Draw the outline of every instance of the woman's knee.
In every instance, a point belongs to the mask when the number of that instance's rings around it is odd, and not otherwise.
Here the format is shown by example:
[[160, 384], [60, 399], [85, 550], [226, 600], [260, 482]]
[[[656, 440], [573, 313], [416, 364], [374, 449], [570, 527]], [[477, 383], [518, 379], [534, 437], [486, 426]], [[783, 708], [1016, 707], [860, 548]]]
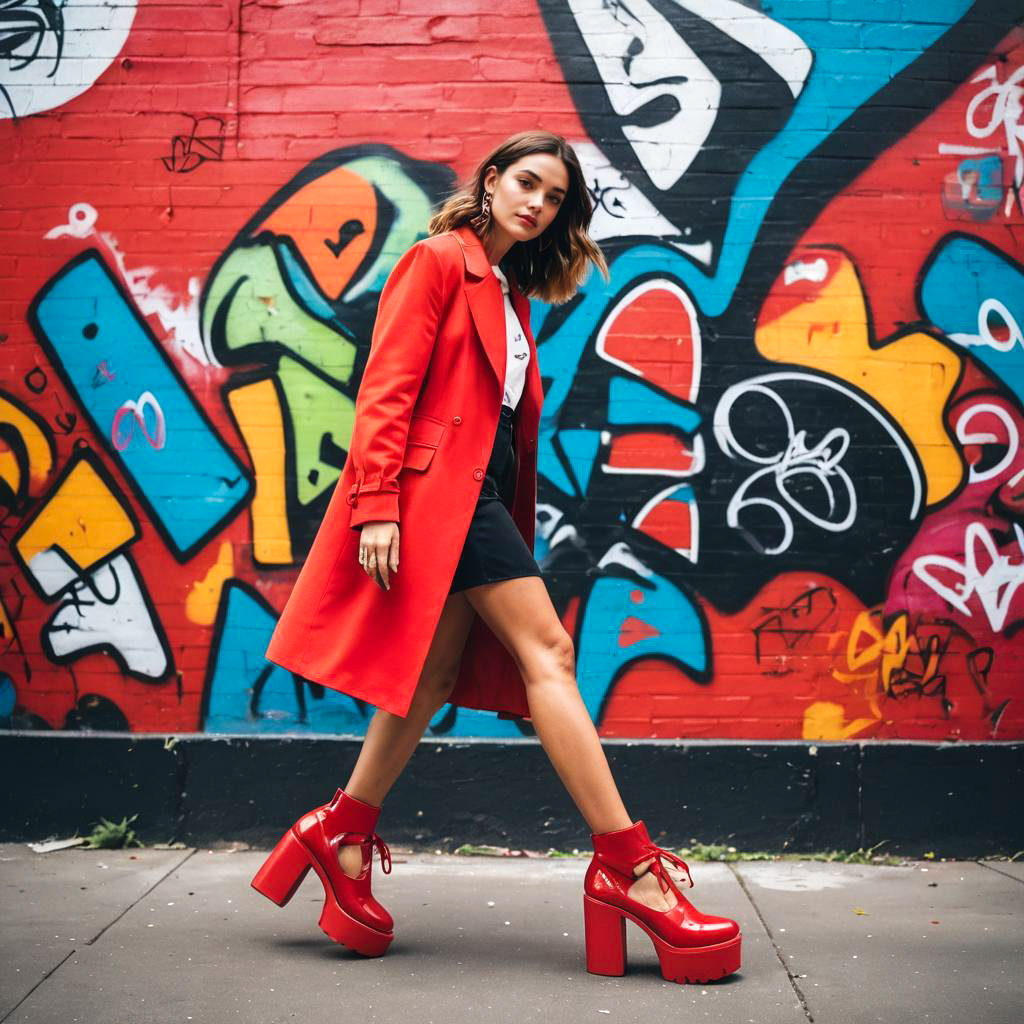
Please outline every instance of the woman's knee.
[[416, 696], [432, 707], [438, 708], [449, 700], [457, 682], [459, 663], [433, 664], [428, 662], [423, 668], [417, 687]]
[[527, 658], [530, 664], [523, 666], [528, 681], [539, 678], [548, 679], [555, 677], [562, 678], [575, 684], [575, 648], [571, 636], [560, 626], [545, 631], [539, 636], [535, 638], [532, 657]]

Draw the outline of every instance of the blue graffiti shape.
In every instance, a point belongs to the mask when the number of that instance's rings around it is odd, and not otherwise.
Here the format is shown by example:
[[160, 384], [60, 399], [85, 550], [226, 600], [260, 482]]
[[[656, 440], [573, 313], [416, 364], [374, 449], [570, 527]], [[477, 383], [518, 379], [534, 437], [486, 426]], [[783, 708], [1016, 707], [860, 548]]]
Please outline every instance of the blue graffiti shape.
[[968, 349], [1020, 399], [1024, 398], [1024, 268], [995, 248], [972, 237], [957, 234], [949, 236], [936, 247], [922, 275], [919, 291], [919, 306], [925, 317], [956, 343]]
[[959, 164], [955, 173], [955, 180], [948, 179], [943, 195], [943, 205], [951, 214], [965, 214], [975, 221], [985, 221], [991, 218], [1003, 201], [1004, 187], [1002, 161], [999, 155], [992, 154], [982, 157], [965, 159]]
[[149, 327], [98, 251], [89, 249], [71, 261], [44, 285], [29, 309], [29, 323], [70, 393], [78, 400], [113, 459], [117, 460], [168, 546], [184, 562], [239, 511], [253, 489], [246, 469], [222, 441]]
[[[541, 0], [541, 7], [585, 126], [617, 165], [644, 184], [645, 197], [670, 221], [692, 185], [686, 172], [676, 182], [654, 158], [648, 167], [627, 140], [638, 134], [642, 140], [662, 129], [669, 141], [651, 150], [666, 154], [679, 136], [671, 131], [673, 119], [701, 113], [682, 109], [670, 81], [686, 82], [699, 55], [709, 60], [699, 74], [716, 78], [723, 89], [736, 87], [736, 70], [745, 50], [754, 56], [775, 22], [797, 37], [787, 52], [803, 47], [814, 59], [797, 97], [777, 99], [776, 74], [750, 65], [770, 108], [762, 111], [745, 96], [738, 102], [723, 91], [717, 118], [724, 127], [711, 129], [691, 170], [703, 189], [707, 180], [737, 173], [730, 153], [738, 145], [756, 150], [736, 177], [736, 185], [720, 196], [697, 192], [712, 218], [715, 204], [729, 203], [728, 219], [712, 259], [696, 258], [682, 272], [683, 281], [706, 316], [718, 316], [728, 308], [772, 203], [789, 176], [868, 101], [930, 48], [973, 7], [969, 0], [833, 0], [830, 17], [825, 4], [799, 0], [776, 0], [769, 6], [744, 3], [746, 18], [728, 13], [741, 5], [703, 0], [661, 0], [638, 6], [607, 5], [607, 10], [620, 11], [621, 55], [603, 70], [580, 71], [583, 40], [562, 0]], [[603, 77], [608, 97], [618, 96], [622, 112], [596, 102], [591, 74]], [[764, 126], [771, 123], [780, 103], [793, 106], [783, 126], [763, 142]], [[655, 68], [666, 84], [630, 79], [630, 66]], [[764, 17], [764, 30], [751, 36], [736, 30]], [[1010, 6], [1003, 15], [975, 14], [1011, 26]], [[679, 224], [678, 245], [688, 247], [685, 225]], [[608, 54], [615, 53], [615, 39], [600, 44]], [[759, 59], [770, 63], [781, 56], [765, 51]], [[718, 60], [728, 44], [731, 60]], [[600, 17], [598, 4], [586, 17]], [[643, 110], [639, 129], [636, 110]]]
[[777, 191], [794, 168], [888, 82], [906, 68], [970, 10], [972, 0], [907, 0], [899, 5], [886, 5], [892, 12], [888, 20], [877, 18], [877, 0], [847, 0], [842, 18], [823, 18], [804, 0], [778, 0], [772, 6], [772, 17], [796, 33], [814, 53], [814, 66], [785, 129], [754, 157], [739, 180], [722, 247], [722, 259], [713, 277], [708, 278], [692, 263], [683, 279], [706, 314], [719, 316], [729, 305], [761, 225]]
[[[643, 580], [604, 576], [596, 581], [581, 611], [582, 622], [579, 630], [577, 676], [579, 689], [592, 720], [599, 723], [615, 681], [630, 665], [644, 658], [654, 658], [672, 663], [692, 677], [703, 680], [708, 671], [707, 626], [702, 614], [675, 583], [645, 567]], [[642, 595], [642, 604], [634, 603], [633, 596], [638, 590]], [[626, 621], [636, 619], [635, 625]]]
[[695, 409], [657, 391], [641, 381], [619, 377], [611, 379], [609, 390], [608, 417], [610, 423], [617, 425], [657, 424], [661, 426], [671, 426], [687, 435], [693, 434], [701, 423], [701, 416]]
[[[563, 443], [562, 434], [579, 429], [575, 426], [560, 428], [562, 410], [582, 375], [581, 364], [602, 323], [619, 296], [642, 280], [656, 275], [679, 287], [690, 263], [682, 254], [665, 244], [636, 244], [609, 260], [609, 283], [592, 279], [580, 287], [574, 307], [546, 339], [538, 343], [538, 360], [550, 384], [545, 395], [538, 439], [538, 471], [566, 495], [578, 492], [567, 474], [558, 448], [564, 448], [580, 487], [585, 491], [591, 472], [578, 466], [586, 451], [592, 449], [596, 458], [597, 446], [592, 439], [569, 437]], [[688, 435], [698, 430], [702, 417], [694, 408], [636, 378], [614, 375], [609, 384], [607, 422], [619, 427], [646, 424], [670, 425]], [[530, 316], [536, 338], [554, 307], [532, 300]], [[602, 375], [608, 373], [606, 364], [602, 364]]]
[[368, 719], [359, 704], [352, 698], [307, 681], [267, 661], [258, 652], [265, 651], [276, 622], [276, 616], [259, 594], [236, 579], [224, 585], [218, 610], [204, 692], [200, 729], [212, 733], [275, 733], [290, 732], [364, 735]]
[[431, 722], [429, 728], [430, 734], [452, 737], [523, 738], [523, 733], [511, 718], [498, 718], [494, 711], [486, 711], [445, 704]]
[[17, 702], [17, 692], [13, 680], [5, 673], [0, 673], [0, 727], [10, 728], [10, 724]]

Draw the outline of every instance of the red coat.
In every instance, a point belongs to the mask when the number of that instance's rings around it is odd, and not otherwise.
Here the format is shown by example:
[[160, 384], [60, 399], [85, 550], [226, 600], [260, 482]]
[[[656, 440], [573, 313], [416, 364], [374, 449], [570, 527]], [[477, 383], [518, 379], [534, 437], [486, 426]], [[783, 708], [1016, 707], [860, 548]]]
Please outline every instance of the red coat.
[[[267, 659], [302, 676], [405, 717], [460, 556], [496, 434], [504, 386], [506, 341], [503, 294], [481, 242], [469, 226], [417, 241], [396, 263], [381, 293], [369, 354], [357, 397], [354, 429], [347, 459], [321, 525], [268, 645]], [[503, 646], [477, 615], [471, 628], [451, 702], [457, 706], [529, 715], [521, 673]], [[543, 397], [535, 343], [529, 328], [529, 300], [510, 282], [510, 298], [532, 349], [526, 383], [518, 408], [517, 443], [519, 463], [512, 516], [532, 551], [535, 527], [537, 434]], [[399, 569], [385, 592], [357, 564], [361, 524], [377, 519], [400, 523]]]

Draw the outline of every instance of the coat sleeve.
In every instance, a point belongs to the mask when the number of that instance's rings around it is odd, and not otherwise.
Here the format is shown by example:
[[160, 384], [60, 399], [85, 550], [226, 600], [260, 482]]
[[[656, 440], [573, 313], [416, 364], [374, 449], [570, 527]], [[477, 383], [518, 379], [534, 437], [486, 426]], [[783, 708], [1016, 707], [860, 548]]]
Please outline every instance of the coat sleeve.
[[349, 451], [356, 479], [345, 499], [351, 507], [350, 526], [355, 529], [370, 521], [399, 521], [398, 476], [403, 460], [411, 416], [433, 351], [445, 298], [443, 269], [438, 254], [421, 240], [409, 248], [394, 266], [382, 290], [372, 334], [370, 352], [358, 390], [353, 431]]

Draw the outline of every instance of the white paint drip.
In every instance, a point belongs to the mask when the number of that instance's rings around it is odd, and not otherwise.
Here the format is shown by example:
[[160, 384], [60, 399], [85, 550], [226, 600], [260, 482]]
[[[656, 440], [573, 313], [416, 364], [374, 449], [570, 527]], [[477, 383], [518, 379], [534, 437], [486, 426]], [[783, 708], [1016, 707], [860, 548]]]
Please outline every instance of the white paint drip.
[[67, 236], [83, 239], [92, 237], [102, 242], [115, 263], [122, 280], [142, 316], [155, 316], [166, 333], [166, 341], [181, 350], [203, 367], [220, 365], [207, 349], [201, 337], [199, 326], [198, 302], [201, 289], [198, 277], [190, 277], [188, 283], [188, 298], [183, 300], [164, 285], [151, 285], [150, 279], [157, 271], [157, 267], [128, 268], [116, 238], [110, 233], [97, 230], [98, 213], [90, 203], [80, 202], [70, 207], [66, 224], [56, 226], [45, 234], [43, 238], [52, 239]]
[[812, 261], [796, 261], [786, 266], [784, 273], [784, 285], [788, 286], [800, 281], [805, 280], [815, 283], [821, 283], [826, 279], [828, 272], [828, 263], [824, 258], [820, 257]]

